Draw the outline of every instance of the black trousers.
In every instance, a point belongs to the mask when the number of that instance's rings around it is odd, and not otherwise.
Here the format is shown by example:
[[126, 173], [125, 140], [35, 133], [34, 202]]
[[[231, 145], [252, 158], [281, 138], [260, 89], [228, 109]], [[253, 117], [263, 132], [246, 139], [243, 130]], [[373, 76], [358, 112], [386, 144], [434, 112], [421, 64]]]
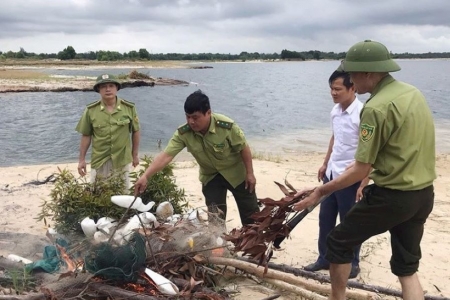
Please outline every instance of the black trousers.
[[330, 233], [327, 239], [328, 250], [326, 256], [327, 260], [337, 264], [350, 263], [353, 258], [355, 247], [375, 235], [389, 231], [391, 236], [391, 245], [392, 253], [390, 264], [392, 273], [398, 276], [408, 276], [417, 272], [421, 255], [420, 243], [424, 232], [424, 224], [434, 205], [434, 189], [432, 185], [420, 190], [408, 191], [393, 190], [369, 184], [363, 191], [363, 199], [352, 208], [341, 223]]
[[[329, 263], [325, 257], [327, 249], [327, 237], [336, 225], [337, 221], [337, 217], [339, 214], [340, 222], [341, 224], [347, 214], [355, 204], [356, 194], [361, 182], [358, 182], [348, 187], [340, 190], [333, 193], [321, 203], [319, 215], [319, 234], [318, 243], [319, 255], [317, 262], [321, 265], [329, 265]], [[361, 245], [354, 248], [354, 257], [351, 265], [358, 266], [360, 261], [359, 256]], [[323, 180], [324, 184], [330, 181], [325, 175]]]
[[220, 214], [220, 218], [225, 220], [227, 212], [226, 195], [228, 190], [233, 194], [239, 211], [241, 222], [243, 225], [250, 224], [254, 222], [250, 217], [251, 215], [259, 210], [255, 190], [251, 194], [245, 187], [245, 181], [243, 182], [235, 188], [220, 174], [217, 174], [212, 180], [202, 187], [202, 191], [205, 197], [206, 204], [210, 212], [217, 212], [218, 208], [224, 214]]

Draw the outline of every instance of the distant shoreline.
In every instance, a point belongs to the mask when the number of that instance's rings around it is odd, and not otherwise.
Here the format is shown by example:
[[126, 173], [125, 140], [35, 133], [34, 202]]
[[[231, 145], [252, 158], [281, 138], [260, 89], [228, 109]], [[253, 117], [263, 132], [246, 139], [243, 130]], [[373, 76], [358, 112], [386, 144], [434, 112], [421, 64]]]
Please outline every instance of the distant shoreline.
[[[0, 93], [38, 92], [61, 92], [84, 91], [93, 91], [92, 87], [95, 83], [96, 77], [88, 76], [71, 76], [51, 75], [39, 72], [39, 68], [34, 67], [33, 69], [17, 67], [19, 68], [10, 68], [0, 69]], [[119, 78], [122, 84], [122, 88], [138, 87], [147, 86], [152, 87], [158, 85], [189, 85], [189, 82], [183, 80], [146, 76], [143, 78], [139, 77], [129, 78], [129, 74], [123, 79]]]
[[[207, 66], [208, 64], [223, 63], [269, 63], [302, 62], [323, 62], [334, 61], [338, 62], [340, 60], [328, 59], [322, 59], [318, 60], [310, 59], [274, 59], [266, 60], [260, 59], [238, 60], [215, 60], [211, 61], [205, 60], [191, 60], [189, 61], [183, 60], [139, 61], [124, 60], [110, 61], [82, 60], [72, 60], [68, 61], [56, 60], [25, 60], [10, 60], [0, 61], [0, 71], [9, 70], [11, 69], [16, 70], [24, 69], [29, 70], [50, 69], [69, 70], [76, 70], [109, 69], [123, 69], [162, 68], [166, 69], [175, 68], [192, 68], [192, 65], [200, 65]], [[395, 60], [422, 60], [426, 61], [443, 60], [450, 60], [450, 58], [395, 58]]]

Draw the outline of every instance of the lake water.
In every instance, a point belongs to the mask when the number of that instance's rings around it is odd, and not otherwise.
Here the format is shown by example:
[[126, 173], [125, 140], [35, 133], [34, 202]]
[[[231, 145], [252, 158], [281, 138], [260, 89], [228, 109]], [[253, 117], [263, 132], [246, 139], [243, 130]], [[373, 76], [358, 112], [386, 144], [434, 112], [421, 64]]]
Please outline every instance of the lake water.
[[[213, 111], [227, 115], [233, 119], [242, 127], [253, 150], [276, 155], [284, 153], [301, 153], [307, 151], [325, 152], [330, 136], [329, 113], [333, 105], [329, 92], [328, 77], [338, 65], [337, 61], [309, 62], [246, 63], [204, 63], [213, 69], [139, 69], [139, 71], [153, 76], [179, 79], [191, 82], [190, 86], [165, 86], [130, 88], [119, 91], [119, 96], [135, 103], [141, 123], [142, 131], [140, 154], [154, 154], [159, 152], [157, 140], [161, 139], [163, 148], [178, 126], [185, 122], [183, 107], [186, 97], [199, 88], [209, 96]], [[86, 105], [98, 99], [98, 94], [93, 92], [37, 93], [0, 93], [0, 101], [2, 109], [0, 131], [0, 166], [6, 166], [48, 163], [77, 162], [80, 136], [74, 129]], [[425, 94], [435, 118], [438, 153], [450, 153], [450, 110], [447, 99], [450, 89], [450, 60], [399, 60], [402, 71], [393, 74], [396, 78], [415, 85]], [[81, 75], [96, 76], [102, 73], [121, 74], [132, 69], [90, 70], [43, 70], [48, 73], [62, 75]], [[364, 101], [369, 95], [364, 95], [359, 98]]]

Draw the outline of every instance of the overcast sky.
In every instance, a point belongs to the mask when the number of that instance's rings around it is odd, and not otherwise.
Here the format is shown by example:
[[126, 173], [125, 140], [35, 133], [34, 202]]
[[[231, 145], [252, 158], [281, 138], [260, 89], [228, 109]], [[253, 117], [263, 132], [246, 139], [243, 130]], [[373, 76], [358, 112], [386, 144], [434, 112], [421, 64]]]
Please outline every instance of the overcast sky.
[[71, 44], [77, 52], [108, 50], [123, 52], [145, 48], [152, 53], [198, 53], [202, 52], [223, 53], [257, 52], [264, 53], [280, 53], [282, 49], [301, 51], [314, 50], [339, 52], [348, 50], [351, 45], [365, 39], [372, 39], [382, 42], [393, 52], [450, 52], [450, 0], [166, 0], [2, 0], [0, 4], [0, 51], [19, 51], [21, 46], [28, 52], [56, 53]]

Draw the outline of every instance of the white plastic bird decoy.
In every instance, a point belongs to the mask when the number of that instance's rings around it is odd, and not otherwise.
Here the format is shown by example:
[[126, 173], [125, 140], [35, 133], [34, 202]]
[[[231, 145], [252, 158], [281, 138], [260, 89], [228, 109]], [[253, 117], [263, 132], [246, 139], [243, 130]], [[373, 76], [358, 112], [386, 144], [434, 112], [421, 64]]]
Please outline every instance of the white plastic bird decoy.
[[98, 231], [94, 233], [94, 238], [95, 242], [99, 243], [103, 243], [108, 241], [109, 237], [104, 234], [103, 232], [99, 231]]
[[84, 233], [87, 237], [93, 237], [96, 231], [97, 231], [97, 227], [96, 224], [92, 218], [86, 217], [80, 223], [82, 229]]
[[116, 226], [115, 221], [114, 219], [107, 217], [103, 217], [99, 219], [96, 224], [98, 230], [101, 230], [108, 234], [110, 233], [110, 228]]
[[174, 213], [174, 209], [171, 203], [167, 201], [164, 201], [159, 204], [156, 209], [156, 214], [159, 219], [164, 220], [173, 215]]
[[161, 275], [155, 272], [148, 268], [146, 268], [145, 271], [146, 275], [148, 275], [153, 281], [156, 285], [159, 291], [164, 294], [169, 295], [176, 295], [180, 292], [177, 286], [169, 280]]
[[144, 225], [147, 225], [153, 223], [156, 225], [157, 221], [156, 217], [151, 213], [149, 212], [143, 212], [138, 215]]
[[32, 262], [32, 261], [23, 257], [13, 254], [9, 254], [7, 257], [8, 260], [16, 262], [22, 262], [24, 264], [31, 264]]
[[154, 205], [155, 203], [156, 202], [152, 201], [146, 204], [143, 204], [142, 199], [138, 196], [134, 202], [135, 196], [130, 195], [114, 195], [116, 196], [111, 196], [111, 201], [115, 204], [122, 207], [126, 208], [130, 207], [131, 204], [134, 200], [133, 204], [131, 208], [143, 212], [149, 211]]
[[122, 233], [124, 236], [128, 234], [133, 230], [140, 227], [140, 223], [139, 219], [137, 215], [134, 215], [133, 217], [129, 219], [127, 223], [122, 229]]

